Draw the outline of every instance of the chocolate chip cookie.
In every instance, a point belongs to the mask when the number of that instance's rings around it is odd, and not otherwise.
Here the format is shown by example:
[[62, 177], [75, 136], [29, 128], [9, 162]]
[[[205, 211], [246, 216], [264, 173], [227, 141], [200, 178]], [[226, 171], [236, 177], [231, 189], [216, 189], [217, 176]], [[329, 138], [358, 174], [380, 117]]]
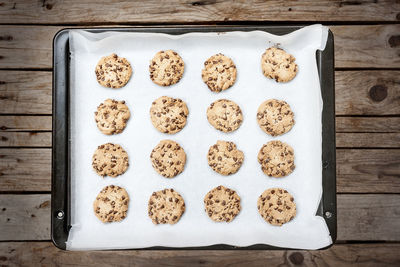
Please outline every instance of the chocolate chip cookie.
[[290, 221], [295, 217], [296, 213], [296, 205], [293, 197], [287, 190], [279, 188], [271, 188], [264, 191], [259, 197], [257, 203], [257, 207], [260, 214], [265, 221], [273, 225], [280, 226]]
[[217, 141], [217, 143], [209, 148], [207, 157], [209, 166], [215, 171], [223, 175], [228, 175], [233, 174], [237, 172], [241, 166], [244, 160], [244, 155], [242, 151], [238, 150], [235, 143], [227, 141]]
[[119, 101], [111, 99], [107, 99], [97, 107], [97, 111], [95, 113], [95, 119], [98, 129], [103, 133], [107, 135], [117, 134], [122, 132], [125, 128], [128, 121], [130, 117], [130, 112], [128, 107], [125, 103], [125, 101]]
[[184, 72], [184, 63], [182, 59], [176, 51], [170, 50], [160, 51], [154, 56], [149, 65], [150, 77], [153, 82], [161, 86], [169, 86], [177, 83], [181, 79]]
[[99, 175], [104, 177], [106, 176], [115, 177], [124, 173], [125, 173], [129, 166], [128, 154], [120, 145], [111, 143], [107, 143], [99, 146], [96, 150], [93, 155], [92, 160], [92, 165], [94, 169]]
[[152, 151], [150, 155], [151, 162], [153, 167], [158, 173], [164, 177], [168, 178], [172, 178], [183, 172], [185, 166], [186, 160], [186, 154], [183, 148], [177, 143], [171, 140], [162, 140]]
[[121, 221], [126, 218], [129, 205], [129, 196], [127, 192], [124, 188], [114, 185], [110, 185], [103, 188], [97, 196], [93, 204], [94, 213], [99, 220], [103, 222], [117, 222]]
[[279, 178], [286, 176], [293, 172], [295, 168], [294, 159], [294, 152], [292, 147], [287, 144], [280, 141], [271, 141], [263, 145], [258, 154], [258, 161], [261, 165], [261, 169], [266, 175]]
[[154, 101], [150, 109], [150, 113], [151, 121], [154, 127], [159, 131], [163, 133], [174, 134], [182, 130], [186, 124], [187, 119], [189, 112], [186, 103], [180, 99], [176, 98], [177, 99], [166, 96], [162, 96]]
[[184, 200], [180, 194], [173, 189], [164, 189], [164, 190], [153, 192], [149, 200], [148, 205], [148, 214], [154, 224], [175, 224], [178, 222], [185, 211], [185, 204]]
[[257, 120], [260, 127], [263, 131], [272, 136], [276, 136], [281, 135], [291, 130], [295, 122], [294, 119], [294, 115], [288, 103], [284, 101], [280, 100], [273, 99], [269, 99], [262, 103], [259, 107], [257, 113]]
[[242, 112], [239, 106], [235, 102], [225, 99], [219, 99], [210, 105], [207, 110], [207, 118], [210, 124], [215, 128], [223, 132], [230, 132], [234, 131], [239, 128], [243, 120]]
[[95, 70], [96, 77], [99, 84], [105, 87], [112, 88], [119, 88], [123, 87], [127, 84], [131, 77], [132, 73], [132, 68], [130, 64], [126, 58], [120, 57], [113, 53], [113, 54], [101, 58], [97, 64]]
[[298, 66], [295, 62], [295, 57], [288, 53], [283, 50], [283, 49], [275, 47], [271, 47], [266, 50], [262, 55], [261, 60], [261, 66], [263, 74], [267, 77], [271, 79], [275, 79], [276, 82], [287, 82], [292, 80], [296, 75], [298, 70]]
[[207, 214], [213, 221], [220, 222], [230, 222], [237, 216], [241, 209], [240, 198], [237, 193], [233, 190], [220, 185], [207, 193], [204, 199], [205, 210]]
[[212, 92], [220, 92], [229, 88], [234, 84], [236, 80], [237, 72], [236, 67], [232, 59], [222, 54], [216, 54], [207, 59], [204, 63], [204, 68], [202, 71], [202, 78], [204, 82]]

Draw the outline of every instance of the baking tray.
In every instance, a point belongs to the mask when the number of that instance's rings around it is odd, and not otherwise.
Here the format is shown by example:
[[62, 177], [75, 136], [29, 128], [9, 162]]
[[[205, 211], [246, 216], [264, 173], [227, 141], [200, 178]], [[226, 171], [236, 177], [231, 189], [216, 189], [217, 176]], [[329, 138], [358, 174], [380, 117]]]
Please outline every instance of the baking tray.
[[[69, 127], [70, 123], [69, 110], [69, 68], [70, 64], [69, 33], [70, 29], [63, 29], [56, 34], [53, 41], [53, 113], [52, 122], [53, 126], [52, 139], [52, 185], [51, 208], [51, 238], [56, 247], [65, 250], [70, 228], [71, 207], [70, 202], [70, 138]], [[334, 68], [334, 45], [333, 34], [329, 30], [326, 46], [324, 51], [317, 50], [316, 57], [323, 101], [322, 122], [322, 178], [323, 194], [316, 214], [324, 218], [328, 227], [333, 243], [335, 242], [337, 234], [336, 189], [336, 165], [335, 120]], [[173, 34], [182, 34], [192, 32], [217, 32], [262, 30], [277, 35], [283, 35], [302, 28], [301, 26], [244, 26], [233, 25], [229, 26], [186, 26], [150, 27], [108, 28], [89, 28], [83, 29], [95, 33], [107, 31], [132, 32], [147, 32]], [[257, 244], [245, 247], [239, 247], [221, 244], [209, 246], [180, 248], [158, 247], [143, 248], [148, 250], [173, 249], [210, 249], [223, 250], [242, 249], [249, 250], [282, 249], [284, 248], [261, 244]]]

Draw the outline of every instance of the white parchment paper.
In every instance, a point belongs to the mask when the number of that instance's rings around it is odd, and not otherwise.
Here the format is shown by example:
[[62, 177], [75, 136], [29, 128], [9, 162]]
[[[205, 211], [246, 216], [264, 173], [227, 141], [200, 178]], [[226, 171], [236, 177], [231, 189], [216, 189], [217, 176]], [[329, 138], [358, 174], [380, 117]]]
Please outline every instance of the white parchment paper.
[[[177, 36], [154, 33], [132, 33], [108, 32], [96, 34], [74, 29], [70, 34], [71, 60], [71, 172], [71, 228], [67, 244], [68, 250], [97, 249], [138, 248], [154, 246], [183, 247], [223, 244], [246, 246], [254, 244], [266, 244], [290, 248], [316, 249], [329, 245], [332, 241], [323, 217], [315, 216], [322, 193], [321, 138], [321, 123], [322, 101], [315, 55], [317, 49], [324, 50], [328, 29], [320, 25], [313, 25], [284, 36], [275, 36], [262, 31], [218, 33], [191, 33]], [[181, 98], [187, 103], [189, 110], [188, 122], [182, 131], [174, 135], [161, 134], [151, 124], [149, 110], [153, 100], [164, 95]], [[297, 216], [290, 222], [280, 227], [270, 225], [263, 220], [257, 210], [257, 198], [266, 188], [281, 187], [287, 189], [294, 197], [297, 207]], [[296, 170], [287, 177], [279, 179], [267, 177], [261, 170], [256, 156], [262, 145], [272, 140], [280, 140], [294, 147]], [[262, 102], [271, 98], [282, 99], [289, 103], [295, 115], [296, 123], [290, 132], [274, 138], [264, 133], [259, 127], [256, 120], [257, 109]], [[172, 187], [182, 195], [186, 203], [186, 211], [177, 225], [154, 225], [147, 214], [147, 203], [152, 192]], [[112, 184], [122, 186], [127, 190], [131, 199], [127, 218], [119, 223], [104, 224], [95, 217], [92, 206], [96, 196], [103, 187]], [[203, 196], [217, 185], [223, 185], [236, 190], [241, 198], [242, 212], [230, 223], [217, 223], [210, 220], [204, 211]], [[162, 138], [176, 140], [184, 149], [187, 155], [187, 163], [183, 173], [172, 179], [163, 178], [153, 170], [149, 157], [151, 151]], [[236, 65], [238, 73], [237, 80], [233, 87], [218, 94], [210, 91], [200, 77], [205, 59], [217, 53], [222, 53], [232, 58]], [[295, 79], [287, 83], [278, 83], [263, 76], [260, 65], [260, 58], [265, 49], [277, 44], [295, 56], [299, 71]], [[178, 51], [185, 63], [185, 72], [179, 84], [164, 88], [156, 85], [149, 78], [148, 65], [155, 53], [167, 49]], [[102, 178], [96, 174], [91, 165], [93, 153], [97, 146], [109, 142], [120, 144], [129, 154], [130, 167], [126, 173], [116, 178]], [[104, 135], [97, 129], [94, 119], [95, 108], [107, 98], [125, 100], [131, 111], [131, 117], [123, 133], [111, 136]], [[127, 58], [133, 67], [133, 75], [128, 84], [120, 89], [106, 89], [97, 83], [94, 70], [99, 58], [112, 53]], [[244, 153], [246, 159], [238, 173], [225, 177], [214, 172], [207, 164], [207, 150], [218, 140], [234, 141]], [[239, 130], [228, 134], [216, 130], [207, 122], [206, 111], [211, 102], [221, 98], [227, 98], [239, 104], [243, 112], [244, 120]]]

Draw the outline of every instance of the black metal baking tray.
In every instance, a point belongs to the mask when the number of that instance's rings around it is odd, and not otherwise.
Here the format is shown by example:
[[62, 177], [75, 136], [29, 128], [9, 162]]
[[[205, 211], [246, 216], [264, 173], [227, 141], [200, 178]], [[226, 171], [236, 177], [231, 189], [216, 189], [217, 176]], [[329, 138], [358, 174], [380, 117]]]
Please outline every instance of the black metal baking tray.
[[[56, 34], [53, 41], [53, 123], [52, 142], [53, 146], [52, 155], [52, 186], [51, 209], [51, 235], [54, 245], [65, 250], [70, 228], [70, 163], [69, 110], [69, 66], [70, 62], [69, 51], [69, 29], [63, 29]], [[316, 55], [323, 101], [322, 124], [322, 161], [323, 193], [317, 213], [325, 219], [334, 244], [337, 235], [336, 188], [336, 165], [335, 120], [334, 68], [334, 44], [333, 35], [330, 30], [325, 51], [317, 51]], [[171, 34], [182, 34], [190, 32], [217, 32], [240, 31], [250, 31], [259, 30], [278, 35], [283, 35], [302, 28], [300, 26], [233, 26], [179, 26], [157, 27], [101, 28], [91, 28], [86, 30], [96, 33], [107, 31], [136, 32], [155, 32]], [[281, 248], [262, 244], [258, 244], [246, 247], [240, 247], [220, 244], [210, 246], [181, 248], [159, 247], [153, 247], [145, 249], [215, 249], [219, 250], [238, 249], [258, 250], [265, 249], [283, 249]]]

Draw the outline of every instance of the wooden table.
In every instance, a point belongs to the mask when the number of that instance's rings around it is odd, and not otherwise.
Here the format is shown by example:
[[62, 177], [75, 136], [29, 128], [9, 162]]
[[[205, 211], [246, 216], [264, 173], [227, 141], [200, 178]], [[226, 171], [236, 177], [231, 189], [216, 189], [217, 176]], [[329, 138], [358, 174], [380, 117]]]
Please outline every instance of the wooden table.
[[[360, 264], [374, 266], [400, 265], [400, 1], [266, 1], [218, 1], [214, 0], [184, 1], [172, 1], [168, 4], [160, 1], [129, 1], [97, 0], [89, 4], [79, 0], [69, 1], [18, 1], [0, 0], [0, 265], [77, 265], [94, 266], [111, 264], [150, 265], [270, 265], [343, 265]], [[299, 24], [322, 23], [331, 27], [335, 37], [336, 94], [338, 243], [326, 251], [124, 251], [100, 252], [65, 252], [54, 247], [50, 241], [51, 143], [51, 120], [52, 38], [57, 31], [65, 27], [115, 25], [204, 24]]]

